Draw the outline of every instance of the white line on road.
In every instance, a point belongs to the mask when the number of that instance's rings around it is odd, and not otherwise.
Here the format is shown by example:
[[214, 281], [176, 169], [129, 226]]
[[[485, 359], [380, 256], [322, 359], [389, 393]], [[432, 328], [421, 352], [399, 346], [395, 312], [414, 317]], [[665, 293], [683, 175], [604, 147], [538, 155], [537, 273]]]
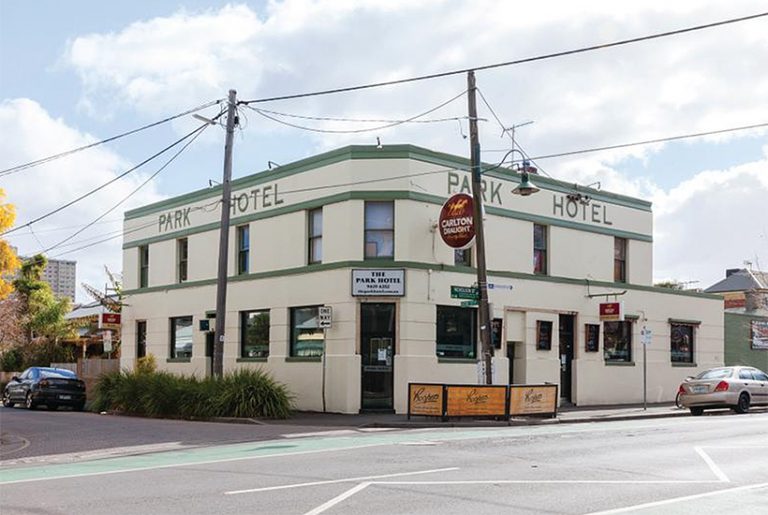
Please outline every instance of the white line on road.
[[[628, 512], [648, 508], [654, 508], [660, 506], [667, 505], [697, 499], [749, 490], [768, 488], [768, 483], [762, 483], [760, 484], [748, 485], [709, 492], [681, 497], [669, 499], [620, 508], [592, 513], [587, 515], [609, 515]], [[739, 506], [735, 505], [736, 509]]]
[[230, 495], [269, 491], [302, 487], [340, 483], [378, 479], [416, 475], [459, 470], [458, 466], [449, 468], [435, 469], [410, 472], [371, 476], [348, 478], [293, 484], [234, 491], [225, 492], [225, 495]]
[[360, 491], [364, 489], [372, 483], [365, 482], [358, 485], [312, 510], [306, 513], [305, 515], [318, 515], [323, 512], [341, 502], [354, 495]]
[[453, 481], [379, 481], [371, 483], [379, 485], [474, 485], [492, 484], [494, 485], [509, 484], [631, 484], [635, 485], [652, 484], [720, 484], [722, 481], [712, 480], [457, 480]]
[[730, 480], [720, 468], [714, 462], [706, 452], [700, 447], [697, 446], [693, 448], [702, 458], [707, 464], [712, 472], [717, 476], [720, 481], [725, 482], [730, 482]]

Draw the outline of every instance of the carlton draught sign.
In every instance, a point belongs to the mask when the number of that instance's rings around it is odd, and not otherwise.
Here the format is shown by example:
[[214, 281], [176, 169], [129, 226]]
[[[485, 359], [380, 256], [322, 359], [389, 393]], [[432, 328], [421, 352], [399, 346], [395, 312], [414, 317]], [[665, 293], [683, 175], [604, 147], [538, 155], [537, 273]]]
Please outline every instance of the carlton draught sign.
[[474, 243], [475, 232], [473, 220], [473, 200], [471, 196], [463, 193], [459, 193], [452, 196], [446, 201], [442, 207], [439, 218], [438, 229], [443, 240], [450, 247], [457, 249], [464, 249], [469, 247]]

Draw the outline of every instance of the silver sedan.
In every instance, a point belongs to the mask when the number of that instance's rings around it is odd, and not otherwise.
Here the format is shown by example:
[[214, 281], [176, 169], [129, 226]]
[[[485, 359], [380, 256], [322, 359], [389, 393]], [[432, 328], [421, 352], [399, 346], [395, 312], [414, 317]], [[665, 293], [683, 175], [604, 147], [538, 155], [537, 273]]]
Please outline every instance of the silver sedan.
[[715, 368], [707, 370], [681, 384], [679, 388], [680, 400], [683, 407], [689, 408], [692, 415], [697, 416], [702, 414], [704, 409], [715, 408], [730, 408], [738, 413], [746, 413], [751, 406], [768, 405], [768, 374], [756, 368], [741, 366], [728, 366]]

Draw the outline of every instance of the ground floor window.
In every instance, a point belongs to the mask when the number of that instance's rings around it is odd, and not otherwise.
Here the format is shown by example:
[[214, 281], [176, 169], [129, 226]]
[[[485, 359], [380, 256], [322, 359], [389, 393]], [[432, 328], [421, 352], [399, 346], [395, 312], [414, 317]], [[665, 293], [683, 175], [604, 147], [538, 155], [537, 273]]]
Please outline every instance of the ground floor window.
[[142, 358], [146, 356], [146, 337], [147, 325], [146, 321], [137, 321], [136, 326], [136, 358]]
[[632, 322], [628, 321], [617, 321], [615, 322], [604, 322], [604, 331], [603, 340], [604, 358], [606, 362], [632, 362]]
[[676, 363], [693, 363], [694, 337], [694, 326], [686, 324], [673, 324], [671, 326], [671, 362]]
[[436, 342], [436, 352], [438, 357], [476, 359], [477, 335], [477, 310], [473, 308], [466, 308], [450, 306], [437, 306], [436, 323], [437, 327]]
[[252, 311], [244, 311], [240, 313], [241, 319], [240, 323], [241, 333], [241, 357], [250, 358], [265, 358], [269, 356], [269, 342], [270, 320], [270, 314], [269, 310], [256, 310]]
[[170, 344], [170, 358], [192, 358], [192, 342], [193, 330], [192, 326], [193, 320], [193, 316], [184, 316], [182, 317], [174, 317], [170, 319], [170, 327], [171, 331]]
[[291, 308], [290, 314], [291, 324], [290, 356], [295, 357], [318, 357], [322, 356], [324, 348], [324, 334], [323, 329], [319, 327], [319, 306], [310, 306], [306, 307], [301, 307]]

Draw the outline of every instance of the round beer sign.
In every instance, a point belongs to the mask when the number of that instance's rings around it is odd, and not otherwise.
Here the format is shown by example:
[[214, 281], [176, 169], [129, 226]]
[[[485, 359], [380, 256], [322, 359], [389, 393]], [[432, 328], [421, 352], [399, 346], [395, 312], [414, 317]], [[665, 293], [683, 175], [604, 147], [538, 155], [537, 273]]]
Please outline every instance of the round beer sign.
[[473, 220], [473, 199], [469, 194], [460, 193], [452, 196], [445, 202], [441, 209], [438, 226], [443, 241], [449, 246], [456, 249], [462, 249], [470, 247], [474, 243], [475, 232]]

